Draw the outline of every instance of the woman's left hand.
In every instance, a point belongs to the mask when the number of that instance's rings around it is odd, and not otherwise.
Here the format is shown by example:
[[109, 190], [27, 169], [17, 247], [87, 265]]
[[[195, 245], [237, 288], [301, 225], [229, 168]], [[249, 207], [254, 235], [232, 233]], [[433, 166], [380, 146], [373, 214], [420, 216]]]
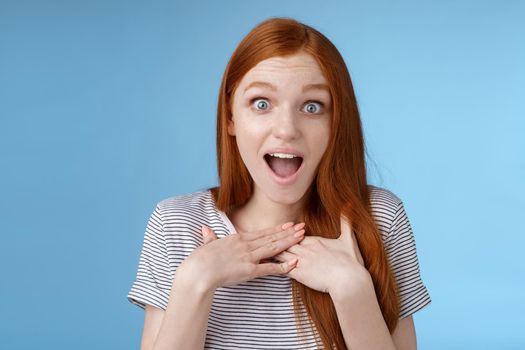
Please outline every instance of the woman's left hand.
[[355, 236], [348, 223], [347, 219], [342, 216], [341, 221], [341, 234], [336, 240], [317, 236], [305, 236], [303, 240], [275, 256], [277, 260], [283, 262], [297, 258], [298, 261], [295, 268], [286, 274], [290, 277], [311, 288], [325, 293], [351, 293], [361, 291], [364, 283], [369, 288], [371, 280], [370, 275], [364, 264]]

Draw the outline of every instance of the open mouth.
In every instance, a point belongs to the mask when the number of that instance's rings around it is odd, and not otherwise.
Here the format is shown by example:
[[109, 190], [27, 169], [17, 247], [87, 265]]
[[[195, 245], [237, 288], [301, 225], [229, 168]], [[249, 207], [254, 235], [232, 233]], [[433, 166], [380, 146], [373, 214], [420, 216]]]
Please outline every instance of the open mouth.
[[276, 153], [271, 154], [265, 154], [264, 158], [269, 167], [275, 175], [281, 178], [288, 178], [296, 174], [300, 168], [303, 162], [303, 158], [299, 156], [288, 154]]

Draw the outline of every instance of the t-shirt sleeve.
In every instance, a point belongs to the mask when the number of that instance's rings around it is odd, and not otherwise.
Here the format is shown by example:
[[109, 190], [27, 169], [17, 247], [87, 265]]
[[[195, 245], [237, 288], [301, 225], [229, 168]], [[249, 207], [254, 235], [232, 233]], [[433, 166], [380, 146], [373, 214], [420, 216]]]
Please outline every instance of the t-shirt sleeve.
[[132, 303], [144, 309], [146, 303], [161, 309], [166, 310], [169, 298], [170, 289], [172, 284], [165, 238], [162, 216], [158, 204], [149, 218], [145, 232], [136, 277], [127, 296], [128, 300]]
[[421, 278], [418, 258], [416, 248], [416, 244], [412, 229], [402, 201], [399, 201], [389, 232], [386, 247], [387, 254], [395, 277], [398, 285], [400, 304], [399, 319], [410, 316], [432, 302], [428, 291]]

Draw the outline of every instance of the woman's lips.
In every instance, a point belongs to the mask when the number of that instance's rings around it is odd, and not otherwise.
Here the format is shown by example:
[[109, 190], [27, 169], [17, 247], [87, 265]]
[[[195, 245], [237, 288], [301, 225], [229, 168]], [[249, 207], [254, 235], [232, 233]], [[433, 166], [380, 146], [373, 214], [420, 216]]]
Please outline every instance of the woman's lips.
[[273, 179], [276, 182], [280, 185], [284, 186], [293, 184], [298, 178], [305, 165], [304, 157], [300, 165], [296, 172], [291, 175], [286, 177], [282, 177], [276, 174], [269, 165], [267, 161], [265, 160], [263, 156], [263, 161], [267, 170], [269, 171], [270, 175]]

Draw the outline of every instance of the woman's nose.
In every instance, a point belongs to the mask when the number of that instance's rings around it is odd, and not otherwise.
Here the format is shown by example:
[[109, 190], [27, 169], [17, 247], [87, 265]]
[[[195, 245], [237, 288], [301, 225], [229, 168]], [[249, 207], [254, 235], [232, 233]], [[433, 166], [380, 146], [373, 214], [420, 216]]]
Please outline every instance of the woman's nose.
[[274, 136], [281, 139], [285, 140], [289, 140], [297, 138], [299, 133], [296, 116], [292, 110], [288, 108], [285, 108], [280, 111], [274, 115], [273, 132]]

